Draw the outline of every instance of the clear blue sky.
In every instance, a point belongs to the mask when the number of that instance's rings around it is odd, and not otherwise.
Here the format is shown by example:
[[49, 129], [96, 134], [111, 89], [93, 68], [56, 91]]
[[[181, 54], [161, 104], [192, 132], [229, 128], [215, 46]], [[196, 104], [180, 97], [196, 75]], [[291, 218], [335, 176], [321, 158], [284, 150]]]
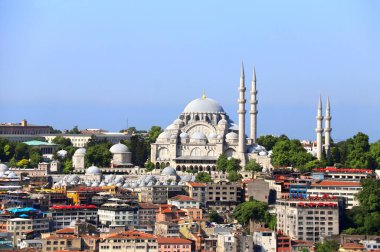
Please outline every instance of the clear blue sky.
[[80, 128], [102, 128], [116, 131], [126, 127], [128, 117], [129, 126], [146, 129], [153, 125], [167, 126], [179, 115], [188, 102], [201, 96], [204, 89], [208, 97], [218, 101], [236, 122], [239, 73], [241, 60], [246, 64], [247, 85], [251, 80], [252, 64], [256, 65], [259, 95], [259, 135], [285, 133], [291, 137], [303, 139], [315, 139], [315, 120], [318, 96], [330, 96], [332, 109], [332, 135], [335, 140], [345, 139], [360, 131], [367, 133], [372, 141], [380, 139], [380, 1], [318, 1], [206, 1], [44, 0], [0, 0], [0, 122], [18, 122], [23, 118], [34, 124], [48, 124], [60, 129], [70, 128], [77, 124]]

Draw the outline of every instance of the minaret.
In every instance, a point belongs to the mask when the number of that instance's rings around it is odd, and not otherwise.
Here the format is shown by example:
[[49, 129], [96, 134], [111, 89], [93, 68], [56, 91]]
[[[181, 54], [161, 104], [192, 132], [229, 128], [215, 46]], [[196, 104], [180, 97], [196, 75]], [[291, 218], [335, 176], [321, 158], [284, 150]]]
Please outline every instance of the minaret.
[[323, 116], [322, 113], [322, 102], [321, 97], [320, 95], [319, 99], [317, 117], [316, 116], [317, 122], [317, 126], [315, 130], [317, 134], [317, 156], [318, 160], [321, 160], [322, 156], [322, 130], [323, 132], [322, 125]]
[[241, 161], [241, 165], [244, 167], [246, 163], [245, 156], [246, 139], [245, 134], [245, 113], [246, 115], [245, 105], [246, 101], [245, 96], [245, 89], [246, 91], [245, 84], [244, 67], [242, 62], [241, 70], [239, 90], [238, 109], [239, 130], [238, 135], [238, 153]]
[[331, 138], [330, 134], [332, 130], [331, 125], [331, 118], [332, 118], [330, 114], [330, 105], [329, 96], [327, 99], [326, 105], [325, 122], [325, 126], [324, 130], [325, 134], [325, 147], [326, 155], [328, 162], [330, 159], [330, 144]]
[[257, 116], [258, 112], [257, 107], [258, 102], [257, 99], [257, 92], [258, 94], [256, 87], [256, 76], [255, 67], [253, 67], [253, 73], [251, 87], [251, 96], [250, 105], [251, 103], [250, 112], [250, 138], [254, 144], [255, 142], [256, 144], [257, 132]]

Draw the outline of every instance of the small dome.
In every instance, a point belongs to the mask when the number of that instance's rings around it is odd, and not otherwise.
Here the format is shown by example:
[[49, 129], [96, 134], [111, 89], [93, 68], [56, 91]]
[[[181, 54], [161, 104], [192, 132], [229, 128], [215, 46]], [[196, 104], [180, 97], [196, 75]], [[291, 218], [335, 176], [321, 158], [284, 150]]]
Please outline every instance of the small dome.
[[212, 99], [204, 97], [200, 98], [199, 98], [192, 101], [185, 107], [184, 112], [185, 113], [223, 113], [224, 111], [222, 107], [219, 103]]
[[237, 140], [238, 138], [238, 134], [234, 132], [229, 132], [231, 133], [226, 134], [226, 139], [229, 140]]
[[8, 166], [4, 164], [0, 164], [0, 174], [3, 173], [4, 173], [9, 170]]
[[185, 123], [180, 119], [175, 119], [173, 122], [173, 124], [179, 125], [183, 125]]
[[202, 140], [207, 140], [207, 137], [201, 132], [196, 132], [191, 135], [191, 139]]
[[217, 139], [223, 139], [223, 136], [219, 134], [217, 135]]
[[167, 126], [166, 129], [167, 130], [169, 130], [176, 129], [176, 125], [172, 124], [171, 124]]
[[165, 132], [165, 131], [161, 133], [158, 137], [158, 139], [170, 139], [171, 134], [169, 132]]
[[168, 176], [175, 176], [177, 175], [176, 171], [173, 167], [167, 166], [169, 167], [164, 168], [161, 173], [161, 175]]
[[57, 156], [62, 157], [62, 158], [66, 157], [66, 156], [68, 152], [65, 150], [60, 150], [57, 152]]
[[75, 155], [85, 155], [86, 153], [86, 149], [84, 148], [80, 148], [76, 150], [74, 154]]
[[189, 135], [187, 133], [183, 132], [180, 134], [180, 138], [189, 138]]
[[169, 137], [172, 139], [177, 139], [177, 135], [174, 134]]
[[213, 133], [209, 134], [209, 138], [208, 136], [209, 139], [213, 139], [217, 138], [217, 134]]
[[259, 156], [266, 156], [269, 154], [265, 151], [260, 151], [259, 154]]
[[123, 144], [119, 143], [118, 143], [114, 145], [109, 149], [112, 154], [116, 154], [125, 153], [129, 152], [129, 150], [127, 146]]
[[86, 175], [101, 175], [101, 170], [97, 167], [93, 165], [86, 169]]
[[18, 178], [18, 177], [14, 172], [10, 172], [7, 177], [10, 178]]
[[221, 119], [218, 123], [218, 125], [224, 125], [228, 123], [227, 120], [223, 119]]
[[231, 127], [230, 125], [229, 130], [231, 130], [238, 131], [239, 129], [237, 124], [233, 123], [231, 123]]

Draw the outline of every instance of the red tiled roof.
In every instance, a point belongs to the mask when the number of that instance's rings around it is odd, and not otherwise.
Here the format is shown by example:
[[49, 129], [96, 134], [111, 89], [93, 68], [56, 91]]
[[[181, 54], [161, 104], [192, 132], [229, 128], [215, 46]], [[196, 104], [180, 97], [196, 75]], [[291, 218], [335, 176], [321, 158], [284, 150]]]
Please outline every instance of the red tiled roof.
[[55, 233], [58, 234], [74, 234], [74, 228], [72, 228], [66, 227], [68, 228], [64, 228], [56, 231]]
[[312, 186], [344, 186], [348, 186], [357, 187], [361, 186], [360, 182], [341, 181], [329, 181], [325, 180], [318, 183], [313, 183]]
[[175, 196], [171, 198], [170, 199], [170, 200], [185, 201], [196, 201], [196, 200], [188, 196], [182, 195], [179, 195]]
[[274, 232], [274, 231], [268, 228], [260, 228], [256, 231], [261, 232]]
[[128, 239], [154, 239], [157, 237], [155, 236], [150, 234], [135, 230], [129, 230], [119, 233], [110, 235], [105, 239]]
[[47, 237], [44, 239], [49, 239], [47, 240], [53, 239], [51, 240], [58, 239], [72, 239], [79, 238], [73, 235], [62, 235], [58, 236], [54, 235], [52, 235]]
[[158, 244], [190, 244], [193, 243], [189, 240], [181, 238], [175, 237], [158, 237], [157, 240]]
[[159, 205], [151, 203], [139, 203], [139, 208], [146, 209], [158, 209], [159, 207]]
[[363, 249], [364, 247], [363, 245], [355, 243], [345, 243], [347, 244], [343, 244], [342, 247], [345, 249]]
[[196, 182], [187, 182], [188, 184], [189, 185], [193, 187], [205, 187], [208, 185], [206, 183]]

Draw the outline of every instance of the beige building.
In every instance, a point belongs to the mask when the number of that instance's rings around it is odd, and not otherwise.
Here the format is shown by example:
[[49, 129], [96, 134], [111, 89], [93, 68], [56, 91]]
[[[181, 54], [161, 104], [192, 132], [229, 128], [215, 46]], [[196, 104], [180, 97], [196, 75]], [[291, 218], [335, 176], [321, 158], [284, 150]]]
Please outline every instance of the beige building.
[[158, 252], [158, 247], [157, 238], [153, 235], [138, 231], [134, 230], [125, 231], [120, 233], [112, 234], [105, 238], [99, 245], [99, 252], [118, 252], [122, 251], [139, 252]]
[[206, 204], [206, 191], [207, 185], [206, 183], [194, 182], [188, 182], [186, 184], [187, 186], [187, 190], [190, 197], [196, 200], [204, 207]]
[[281, 230], [281, 232], [287, 235], [292, 239], [297, 240], [305, 240], [313, 242], [318, 242], [321, 237], [326, 237], [339, 234], [340, 210], [340, 206], [338, 200], [331, 197], [315, 199], [308, 200], [304, 199], [278, 199], [276, 203], [277, 225], [277, 230]]
[[228, 210], [229, 211], [233, 210], [242, 200], [242, 185], [239, 183], [223, 181], [220, 181], [216, 183], [207, 183], [206, 194], [206, 206], [215, 210], [224, 211]]
[[28, 125], [28, 123], [26, 119], [22, 119], [21, 123], [1, 123], [0, 126], [0, 135], [32, 135], [49, 134], [52, 128], [48, 126]]
[[239, 124], [234, 123], [218, 102], [203, 95], [203, 96], [190, 102], [184, 109], [178, 118], [173, 121], [158, 137], [155, 143], [151, 144], [151, 160], [158, 168], [163, 165], [175, 167], [177, 171], [197, 170], [200, 171], [216, 171], [216, 161], [221, 154], [240, 159], [244, 168], [247, 161], [253, 159], [257, 160], [264, 168], [271, 168], [270, 159], [265, 148], [256, 144], [257, 106], [256, 76], [253, 73], [250, 104], [250, 136], [246, 139], [245, 132], [245, 89], [245, 81], [244, 70], [242, 66], [239, 90], [238, 110]]

